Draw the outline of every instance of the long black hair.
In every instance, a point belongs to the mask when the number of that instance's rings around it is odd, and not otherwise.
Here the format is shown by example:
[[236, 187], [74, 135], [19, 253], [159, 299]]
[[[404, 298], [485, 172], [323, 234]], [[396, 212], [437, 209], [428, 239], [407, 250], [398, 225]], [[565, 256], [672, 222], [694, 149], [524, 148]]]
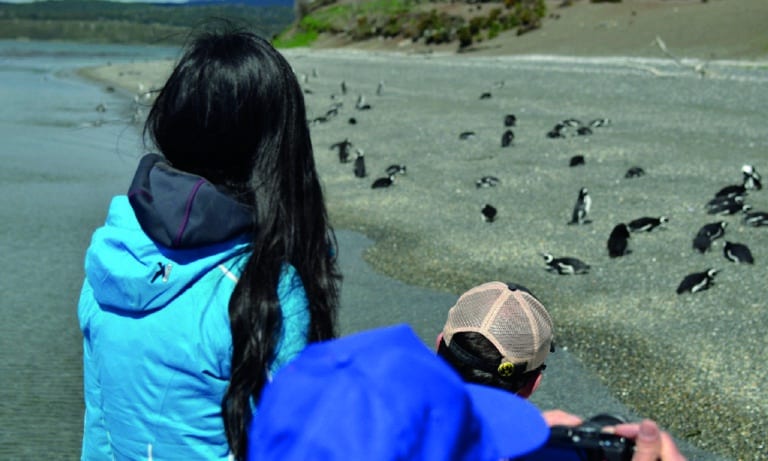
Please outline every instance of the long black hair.
[[310, 322], [308, 342], [334, 338], [341, 276], [335, 259], [336, 239], [329, 222], [322, 192], [315, 166], [302, 91], [289, 63], [269, 42], [255, 34], [226, 25], [207, 29], [195, 35], [153, 104], [143, 131], [175, 168], [201, 175], [253, 209], [254, 228], [249, 257], [228, 304], [233, 346], [230, 383], [221, 405], [225, 431], [233, 454], [238, 460], [245, 455], [247, 426], [251, 418], [250, 399], [257, 403], [267, 379], [267, 370], [274, 357], [282, 320], [276, 289], [281, 271], [287, 262], [297, 269], [309, 302]]

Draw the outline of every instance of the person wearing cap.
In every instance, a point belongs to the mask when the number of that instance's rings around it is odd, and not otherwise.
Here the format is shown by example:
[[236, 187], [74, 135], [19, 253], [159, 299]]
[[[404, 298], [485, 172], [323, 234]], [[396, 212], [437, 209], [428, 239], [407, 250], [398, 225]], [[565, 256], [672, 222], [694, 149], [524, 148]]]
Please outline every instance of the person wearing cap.
[[548, 312], [538, 299], [524, 287], [494, 281], [479, 285], [462, 294], [449, 312], [447, 320], [437, 340], [437, 354], [448, 362], [462, 377], [465, 381], [500, 388], [526, 398], [534, 392], [541, 382], [546, 358], [554, 350], [553, 333], [553, 323]]
[[[517, 395], [500, 389], [466, 382], [447, 364], [432, 353], [408, 325], [396, 325], [361, 332], [338, 339], [311, 344], [293, 361], [280, 370], [263, 391], [258, 412], [248, 428], [246, 461], [351, 461], [491, 461], [523, 459], [529, 461], [576, 459], [580, 458], [547, 457], [546, 446], [550, 430], [542, 414], [534, 405]], [[683, 459], [669, 436], [650, 420], [639, 424], [616, 426], [615, 432], [636, 441], [636, 449], [632, 461], [678, 461]], [[577, 416], [560, 413], [560, 423], [572, 425], [581, 422]]]

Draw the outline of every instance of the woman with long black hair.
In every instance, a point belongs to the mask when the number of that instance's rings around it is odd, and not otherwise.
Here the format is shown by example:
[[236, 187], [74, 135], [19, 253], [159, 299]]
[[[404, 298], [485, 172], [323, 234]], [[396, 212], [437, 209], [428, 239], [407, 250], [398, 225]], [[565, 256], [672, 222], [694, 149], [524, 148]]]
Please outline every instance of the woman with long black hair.
[[82, 458], [87, 459], [239, 459], [244, 456], [247, 429], [269, 377], [301, 351], [307, 343], [334, 338], [340, 279], [335, 257], [336, 247], [314, 161], [302, 92], [288, 61], [266, 41], [253, 33], [227, 27], [199, 32], [187, 47], [152, 105], [143, 132], [159, 153], [143, 156], [127, 195], [113, 197], [105, 225], [95, 232], [85, 260], [86, 276], [77, 312], [84, 337], [85, 419]]

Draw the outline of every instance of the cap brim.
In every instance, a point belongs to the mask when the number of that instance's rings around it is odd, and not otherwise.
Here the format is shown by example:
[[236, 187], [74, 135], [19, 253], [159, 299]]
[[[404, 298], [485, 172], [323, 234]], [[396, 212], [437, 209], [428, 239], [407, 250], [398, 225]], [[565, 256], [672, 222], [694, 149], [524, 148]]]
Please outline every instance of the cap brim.
[[549, 429], [539, 409], [528, 401], [510, 392], [487, 386], [471, 384], [466, 385], [476, 410], [483, 418], [484, 423], [491, 434], [502, 458], [512, 458], [532, 452], [544, 445], [549, 436]]

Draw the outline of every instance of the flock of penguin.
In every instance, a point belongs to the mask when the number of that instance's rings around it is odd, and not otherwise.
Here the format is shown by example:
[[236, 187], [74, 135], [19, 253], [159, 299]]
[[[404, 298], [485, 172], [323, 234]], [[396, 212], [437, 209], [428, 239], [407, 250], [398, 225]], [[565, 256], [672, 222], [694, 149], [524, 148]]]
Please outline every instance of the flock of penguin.
[[[752, 207], [744, 202], [748, 192], [762, 189], [761, 177], [754, 166], [745, 164], [742, 168], [742, 183], [724, 187], [715, 193], [714, 197], [706, 203], [706, 212], [711, 215], [734, 215], [742, 212], [744, 224], [755, 227], [768, 226], [768, 211], [752, 211]], [[663, 226], [669, 219], [664, 216], [652, 217], [646, 216], [624, 223], [619, 223], [613, 228], [606, 242], [608, 253], [611, 258], [621, 257], [630, 253], [629, 240], [632, 233], [650, 232]], [[720, 220], [703, 225], [694, 236], [691, 247], [702, 254], [709, 251], [714, 241], [724, 237], [728, 222]], [[694, 293], [708, 289], [714, 284], [714, 279], [719, 270], [712, 268], [686, 275], [678, 286], [676, 292], [680, 294], [688, 292]], [[556, 258], [547, 252], [543, 256], [549, 270], [562, 274], [585, 274], [589, 272], [590, 265], [581, 260], [571, 256]], [[735, 263], [754, 264], [754, 258], [748, 246], [739, 242], [725, 241], [723, 248], [723, 254], [726, 259]], [[580, 188], [569, 224], [587, 224], [592, 221], [587, 220], [592, 201], [586, 188]], [[630, 178], [645, 174], [640, 167], [634, 167], [629, 169], [624, 177]]]
[[[754, 165], [743, 165], [742, 170], [742, 183], [723, 187], [706, 204], [706, 212], [710, 215], [733, 215], [741, 213], [745, 224], [752, 227], [768, 226], [768, 212], [752, 210], [752, 206], [744, 203], [748, 193], [762, 189], [761, 177]], [[630, 236], [636, 233], [652, 232], [663, 227], [670, 219], [665, 216], [644, 216], [614, 226], [606, 242], [606, 248], [610, 258], [618, 258], [630, 254], [629, 244]], [[592, 135], [595, 129], [612, 125], [610, 120], [603, 117], [585, 123], [573, 117], [557, 123], [545, 136], [550, 139]], [[588, 274], [592, 266], [578, 258], [571, 256], [556, 257], [549, 253], [541, 253], [548, 271], [563, 275]], [[709, 223], [701, 227], [693, 238], [692, 249], [704, 254], [710, 250], [714, 241], [724, 237], [728, 223], [722, 220]], [[675, 290], [678, 294], [700, 292], [713, 286], [718, 269], [708, 268], [704, 271], [687, 274]], [[587, 225], [593, 222], [589, 219], [592, 203], [592, 199], [587, 188], [583, 186], [579, 191], [568, 225]], [[749, 248], [740, 242], [724, 241], [723, 254], [726, 259], [735, 263], [754, 264], [754, 258]], [[407, 174], [406, 165], [393, 164], [385, 169], [386, 175], [375, 179], [370, 186], [374, 189], [385, 188], [392, 186], [397, 176]], [[515, 135], [512, 129], [518, 123], [515, 114], [506, 114], [503, 118], [504, 130], [501, 136], [500, 146], [505, 149], [513, 144]], [[331, 94], [332, 103], [324, 114], [307, 122], [311, 125], [327, 122], [338, 116], [343, 103], [337, 100], [337, 95]], [[349, 138], [330, 144], [330, 150], [337, 150], [339, 163], [349, 163], [353, 146]], [[363, 150], [355, 147], [354, 176], [365, 179], [368, 175]], [[494, 222], [497, 216], [497, 210], [492, 204], [485, 204], [480, 210], [483, 220], [490, 223]], [[488, 175], [474, 181], [477, 188], [492, 188], [499, 184], [499, 178]], [[642, 167], [634, 166], [626, 171], [624, 178], [637, 178], [646, 174]], [[363, 96], [359, 94], [354, 108], [360, 111], [373, 109]], [[570, 166], [574, 167], [586, 164], [583, 156], [577, 155], [570, 159]], [[469, 140], [476, 136], [475, 131], [463, 131], [459, 133], [459, 140]], [[347, 94], [348, 88], [343, 80], [340, 85], [341, 95]], [[383, 82], [379, 82], [375, 95], [382, 96]], [[492, 97], [490, 92], [483, 92], [479, 99], [488, 99]], [[347, 121], [351, 125], [358, 123], [355, 117], [349, 117]], [[312, 75], [317, 77], [317, 71], [313, 68]], [[305, 87], [305, 94], [313, 91]], [[308, 81], [306, 74], [303, 82]]]

